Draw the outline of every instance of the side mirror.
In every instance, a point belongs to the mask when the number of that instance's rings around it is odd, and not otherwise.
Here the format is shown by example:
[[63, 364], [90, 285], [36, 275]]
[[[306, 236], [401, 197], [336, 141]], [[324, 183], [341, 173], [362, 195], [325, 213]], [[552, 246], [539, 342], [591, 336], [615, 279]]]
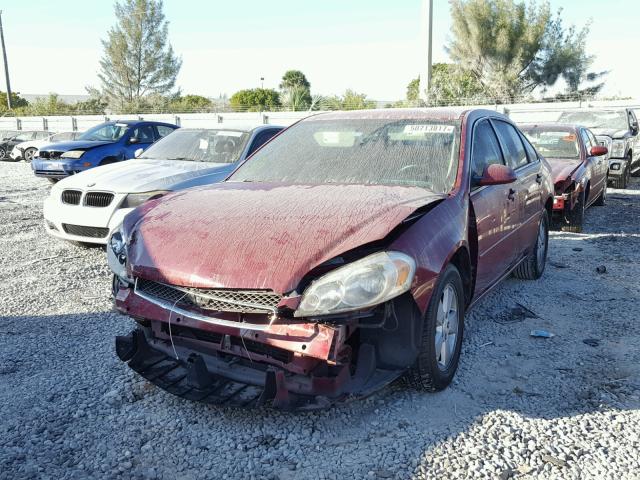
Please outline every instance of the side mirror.
[[632, 123], [630, 126], [631, 132], [633, 135], [637, 135], [639, 131], [639, 128], [638, 123]]
[[137, 158], [144, 152], [144, 149], [142, 148], [137, 148], [134, 153], [134, 157]]
[[139, 139], [136, 137], [131, 137], [128, 142], [130, 144], [135, 144], [139, 143]]
[[593, 156], [602, 156], [607, 154], [609, 149], [605, 146], [597, 145], [590, 148], [590, 155]]
[[499, 185], [512, 183], [516, 181], [517, 177], [514, 170], [512, 168], [505, 165], [497, 164], [492, 164], [485, 167], [483, 174], [476, 182], [477, 186]]

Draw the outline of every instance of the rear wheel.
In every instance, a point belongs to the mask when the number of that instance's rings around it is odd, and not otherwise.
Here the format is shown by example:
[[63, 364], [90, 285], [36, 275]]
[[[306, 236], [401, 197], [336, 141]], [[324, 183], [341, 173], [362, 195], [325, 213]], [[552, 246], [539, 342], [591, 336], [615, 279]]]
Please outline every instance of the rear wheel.
[[6, 154], [7, 153], [5, 148], [1, 147], [0, 148], [0, 159], [5, 160]]
[[420, 390], [427, 391], [437, 391], [446, 388], [451, 382], [458, 367], [464, 328], [464, 294], [461, 276], [457, 268], [450, 263], [442, 273], [433, 294], [427, 310], [424, 322], [420, 350], [416, 361], [407, 373], [406, 378], [411, 385]]
[[548, 241], [549, 221], [547, 211], [543, 210], [539, 224], [538, 232], [534, 249], [528, 257], [514, 270], [513, 274], [516, 278], [532, 280], [535, 280], [541, 277], [545, 269], [548, 249]]
[[584, 217], [585, 213], [586, 195], [585, 191], [580, 192], [578, 200], [573, 209], [569, 215], [569, 224], [564, 226], [563, 230], [568, 232], [581, 233], [583, 229]]

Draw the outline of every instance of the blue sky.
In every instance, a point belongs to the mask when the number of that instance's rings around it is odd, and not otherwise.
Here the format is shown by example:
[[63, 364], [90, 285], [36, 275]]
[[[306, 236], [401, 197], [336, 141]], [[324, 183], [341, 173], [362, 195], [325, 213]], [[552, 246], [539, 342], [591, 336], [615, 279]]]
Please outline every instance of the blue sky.
[[[285, 69], [300, 69], [307, 75], [315, 93], [339, 94], [349, 87], [379, 100], [394, 100], [404, 97], [406, 84], [420, 72], [420, 0], [273, 0], [269, 2], [262, 0], [165, 0], [165, 14], [170, 23], [170, 40], [175, 50], [183, 59], [183, 67], [177, 81], [183, 92], [214, 96], [260, 85], [260, 76], [265, 76], [265, 87], [276, 87]], [[85, 85], [100, 85], [96, 75], [102, 50], [100, 41], [115, 21], [112, 2], [107, 0], [14, 0], [1, 4], [13, 89], [25, 93], [83, 94]], [[593, 19], [587, 49], [597, 57], [593, 69], [610, 69], [606, 93], [640, 96], [640, 6], [637, 0], [550, 0], [553, 8], [563, 7], [565, 23], [580, 26]], [[447, 0], [434, 0], [434, 61], [447, 61], [445, 46], [450, 26], [449, 9]]]

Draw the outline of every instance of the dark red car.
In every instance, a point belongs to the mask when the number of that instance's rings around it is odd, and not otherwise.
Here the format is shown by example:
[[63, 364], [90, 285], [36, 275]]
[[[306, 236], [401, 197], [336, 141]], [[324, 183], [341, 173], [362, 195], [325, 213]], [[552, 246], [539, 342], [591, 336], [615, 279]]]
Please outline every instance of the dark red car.
[[179, 397], [218, 404], [267, 405], [283, 408], [315, 408], [371, 393], [405, 374], [416, 387], [431, 391], [445, 388], [455, 375], [461, 348], [465, 311], [509, 273], [532, 280], [543, 274], [547, 255], [548, 223], [554, 201], [549, 166], [508, 118], [490, 110], [387, 110], [335, 112], [310, 117], [286, 129], [239, 167], [225, 183], [178, 192], [147, 203], [127, 216], [107, 247], [109, 263], [116, 276], [114, 282], [116, 307], [138, 323], [131, 335], [116, 338], [117, 355], [143, 377]]
[[539, 153], [545, 157], [551, 166], [555, 193], [553, 207], [552, 225], [567, 231], [582, 232], [585, 211], [591, 204], [602, 206], [606, 201], [607, 179], [609, 166], [606, 156], [609, 151], [606, 147], [599, 145], [593, 133], [588, 129], [577, 125], [561, 124], [527, 124], [519, 126]]

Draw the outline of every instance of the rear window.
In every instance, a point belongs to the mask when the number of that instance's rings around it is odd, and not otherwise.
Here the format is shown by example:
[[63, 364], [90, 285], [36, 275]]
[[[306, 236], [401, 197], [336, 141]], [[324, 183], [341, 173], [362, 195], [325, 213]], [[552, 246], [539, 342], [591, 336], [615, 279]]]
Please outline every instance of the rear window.
[[577, 135], [575, 133], [556, 129], [543, 129], [537, 128], [535, 129], [523, 130], [524, 134], [535, 147], [538, 152], [545, 157], [567, 159], [578, 159], [580, 156], [580, 152]]

